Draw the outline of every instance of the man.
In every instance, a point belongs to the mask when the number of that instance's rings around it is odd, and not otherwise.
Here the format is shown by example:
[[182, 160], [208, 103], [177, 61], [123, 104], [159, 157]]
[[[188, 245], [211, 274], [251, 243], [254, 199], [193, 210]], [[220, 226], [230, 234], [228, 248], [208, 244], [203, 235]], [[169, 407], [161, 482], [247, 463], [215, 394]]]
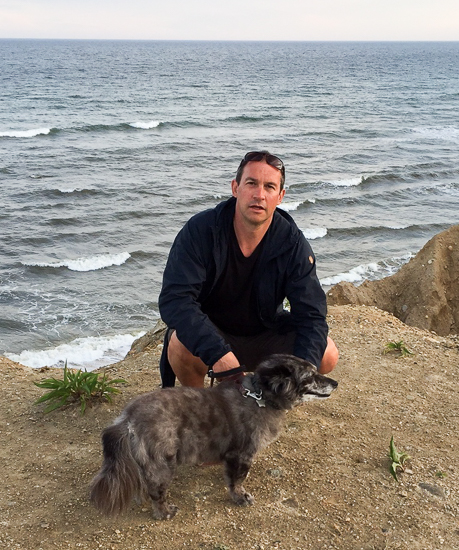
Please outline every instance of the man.
[[[317, 277], [312, 249], [290, 215], [276, 208], [284, 197], [285, 167], [280, 159], [266, 151], [247, 153], [241, 162], [235, 178], [231, 183], [232, 197], [215, 208], [193, 216], [179, 233], [172, 247], [165, 270], [159, 301], [161, 317], [169, 327], [160, 364], [163, 386], [173, 386], [177, 376], [182, 385], [202, 387], [208, 369], [219, 375], [243, 365], [246, 370], [252, 370], [262, 358], [274, 353], [290, 353], [310, 361], [324, 374], [334, 369], [338, 359], [338, 352], [332, 340], [327, 337], [326, 299]], [[290, 313], [283, 308], [285, 297], [290, 302]]]

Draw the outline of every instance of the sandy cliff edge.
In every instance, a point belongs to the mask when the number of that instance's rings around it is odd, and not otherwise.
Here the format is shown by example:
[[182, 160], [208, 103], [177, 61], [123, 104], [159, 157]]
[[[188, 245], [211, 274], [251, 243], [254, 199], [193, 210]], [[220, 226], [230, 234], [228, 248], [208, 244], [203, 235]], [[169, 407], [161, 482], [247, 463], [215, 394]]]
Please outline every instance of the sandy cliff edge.
[[328, 303], [332, 305], [352, 304], [357, 305], [373, 305], [394, 315], [408, 325], [420, 327], [444, 335], [459, 333], [459, 225], [456, 225], [436, 235], [406, 264], [394, 275], [375, 281], [366, 281], [358, 287], [348, 282], [339, 283], [330, 289], [327, 294]]
[[[0, 403], [0, 464], [4, 489], [0, 494], [1, 548], [28, 549], [74, 548], [93, 549], [193, 548], [206, 550], [241, 549], [326, 549], [459, 548], [459, 450], [457, 442], [459, 410], [456, 390], [459, 354], [457, 337], [443, 337], [406, 325], [388, 313], [370, 306], [330, 306], [329, 324], [342, 356], [334, 375], [340, 386], [329, 401], [306, 405], [289, 412], [283, 435], [256, 459], [246, 485], [256, 498], [254, 507], [239, 509], [227, 497], [220, 467], [181, 469], [170, 491], [170, 500], [180, 507], [179, 514], [170, 522], [153, 521], [147, 509], [133, 505], [126, 515], [113, 519], [102, 518], [88, 503], [87, 486], [101, 464], [100, 432], [132, 397], [159, 387], [158, 363], [161, 346], [149, 348], [105, 369], [109, 376], [123, 377], [130, 383], [112, 404], [96, 404], [82, 417], [75, 405], [44, 416], [42, 407], [32, 404], [42, 392], [32, 383], [50, 375], [0, 358], [0, 377], [3, 393]], [[389, 475], [387, 453], [390, 437], [394, 435], [396, 445], [412, 456], [408, 473], [402, 473], [398, 484]], [[386, 343], [402, 339], [415, 355], [404, 358], [382, 353]]]

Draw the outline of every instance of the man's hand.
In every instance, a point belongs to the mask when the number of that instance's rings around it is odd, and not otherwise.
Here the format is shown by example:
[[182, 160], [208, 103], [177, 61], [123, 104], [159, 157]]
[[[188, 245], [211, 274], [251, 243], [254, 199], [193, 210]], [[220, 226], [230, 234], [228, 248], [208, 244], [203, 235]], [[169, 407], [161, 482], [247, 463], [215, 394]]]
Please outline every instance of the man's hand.
[[[235, 355], [231, 352], [229, 352], [213, 365], [212, 369], [213, 373], [212, 378], [212, 384], [214, 377], [218, 379], [218, 381], [229, 380], [238, 380], [241, 375], [245, 375], [241, 371], [243, 367], [240, 365], [238, 360]], [[227, 374], [222, 377], [217, 375], [233, 370], [234, 369], [241, 369], [232, 374]]]
[[218, 373], [230, 370], [236, 368], [240, 366], [239, 362], [233, 352], [229, 352], [220, 359], [213, 365], [212, 370], [216, 373]]

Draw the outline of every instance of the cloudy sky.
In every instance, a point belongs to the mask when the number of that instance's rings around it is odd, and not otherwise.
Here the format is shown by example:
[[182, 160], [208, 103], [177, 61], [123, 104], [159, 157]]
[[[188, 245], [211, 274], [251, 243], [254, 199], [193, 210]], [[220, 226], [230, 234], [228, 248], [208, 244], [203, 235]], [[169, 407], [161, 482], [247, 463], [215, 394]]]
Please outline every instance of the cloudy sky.
[[454, 40], [459, 40], [459, 0], [225, 0], [0, 0], [0, 38], [67, 38], [90, 39], [214, 40]]

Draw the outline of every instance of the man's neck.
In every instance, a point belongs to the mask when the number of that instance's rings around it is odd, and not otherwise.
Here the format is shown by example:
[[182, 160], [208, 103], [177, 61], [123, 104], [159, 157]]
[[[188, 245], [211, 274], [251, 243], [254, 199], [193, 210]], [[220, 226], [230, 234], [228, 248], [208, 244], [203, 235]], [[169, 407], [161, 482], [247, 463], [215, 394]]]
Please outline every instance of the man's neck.
[[271, 223], [272, 219], [268, 222], [260, 225], [250, 225], [239, 219], [236, 213], [233, 222], [234, 229], [237, 240], [242, 253], [245, 257], [249, 257], [260, 243], [268, 230]]

